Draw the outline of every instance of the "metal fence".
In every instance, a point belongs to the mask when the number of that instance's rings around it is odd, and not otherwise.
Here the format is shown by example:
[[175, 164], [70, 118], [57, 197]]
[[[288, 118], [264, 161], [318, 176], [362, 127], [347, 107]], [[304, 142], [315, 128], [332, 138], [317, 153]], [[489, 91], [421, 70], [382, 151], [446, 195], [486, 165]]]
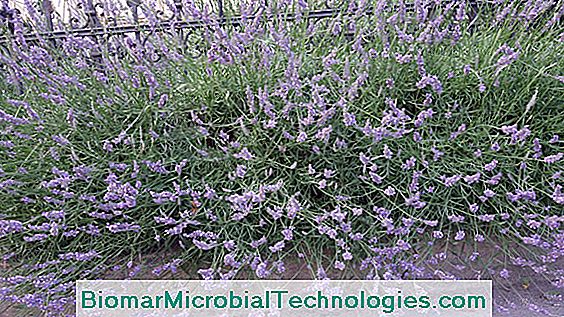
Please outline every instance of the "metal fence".
[[[55, 12], [51, 0], [17, 0], [26, 2], [28, 11], [32, 11], [22, 36], [27, 43], [39, 41], [49, 41], [54, 42], [71, 36], [80, 37], [88, 37], [105, 41], [113, 37], [133, 36], [143, 44], [154, 34], [165, 32], [187, 37], [189, 33], [181, 30], [202, 28], [210, 24], [209, 19], [195, 19], [187, 14], [185, 1], [194, 2], [189, 0], [58, 0], [62, 1], [82, 1], [73, 6], [73, 14], [64, 22], [60, 17], [54, 18]], [[244, 19], [253, 19], [254, 15], [243, 17], [232, 11], [226, 16], [226, 6], [232, 9], [236, 0], [197, 0], [202, 7], [206, 7], [209, 15], [213, 17], [214, 23], [236, 25], [241, 25]], [[347, 13], [347, 9], [352, 1], [346, 0], [318, 0], [319, 6], [313, 5], [299, 15], [300, 19], [317, 20], [334, 17]], [[13, 32], [13, 26], [10, 21], [23, 15], [22, 9], [10, 7], [9, 2], [14, 0], [4, 0], [4, 5], [0, 12], [0, 20], [4, 25], [4, 32], [0, 36], [0, 45], [4, 46], [17, 36]], [[126, 10], [131, 19], [118, 19], [117, 15], [111, 16], [104, 12], [108, 3], [124, 5], [117, 10]], [[468, 5], [469, 14], [474, 16], [485, 7], [492, 4], [492, 0], [469, 0]], [[269, 6], [268, 0], [257, 0], [252, 2], [263, 9]], [[151, 3], [146, 1], [164, 1], [164, 5], [160, 7], [151, 7]], [[284, 15], [283, 19], [289, 20], [296, 19], [295, 15]], [[413, 3], [405, 0], [408, 11], [413, 8]], [[260, 13], [266, 21], [271, 18], [264, 11]], [[454, 0], [440, 1], [439, 6], [454, 2]], [[368, 6], [363, 13], [368, 15], [373, 11]], [[38, 1], [32, 6], [30, 1]], [[104, 3], [94, 1], [109, 1]], [[183, 38], [184, 44], [188, 38]]]
[[[84, 9], [84, 14], [86, 17], [86, 23], [76, 28], [72, 27], [63, 29], [54, 30], [52, 16], [46, 13], [43, 17], [46, 28], [41, 30], [30, 26], [27, 28], [28, 32], [25, 32], [24, 37], [27, 41], [34, 41], [39, 39], [48, 40], [62, 39], [71, 36], [105, 36], [118, 35], [141, 32], [150, 32], [174, 29], [197, 28], [203, 27], [209, 24], [209, 21], [199, 19], [191, 20], [183, 16], [183, 5], [181, 0], [174, 0], [174, 10], [170, 17], [162, 18], [155, 22], [143, 22], [139, 17], [138, 11], [139, 3], [134, 0], [128, 1], [133, 19], [133, 23], [119, 24], [115, 21], [109, 23], [103, 24], [92, 3], [92, 0], [86, 0], [88, 4]], [[214, 12], [218, 24], [242, 25], [243, 19], [253, 19], [254, 16], [241, 17], [236, 15], [226, 18], [224, 11], [223, 0], [216, 0], [217, 12]], [[327, 8], [318, 10], [312, 10], [302, 17], [306, 19], [322, 19], [336, 16], [343, 11], [338, 8]], [[4, 34], [0, 39], [0, 43], [4, 43], [12, 37], [13, 39], [14, 34]], [[17, 13], [6, 11], [0, 15], [10, 17]], [[288, 20], [295, 19], [295, 16], [287, 16], [283, 19]], [[270, 19], [267, 15], [265, 19]]]
[[[112, 36], [128, 34], [135, 34], [138, 39], [143, 34], [159, 31], [198, 28], [205, 26], [208, 22], [201, 19], [191, 19], [186, 13], [184, 0], [142, 0], [104, 0], [110, 2], [102, 3], [93, 1], [105, 1], [103, 0], [71, 0], [80, 2], [75, 4], [68, 19], [60, 18], [60, 12], [56, 12], [53, 7], [52, 0], [17, 0], [27, 2], [26, 10], [31, 11], [23, 36], [28, 43], [39, 40], [54, 40], [61, 39], [71, 36], [89, 37]], [[352, 1], [344, 0], [319, 0], [300, 17], [312, 20], [334, 17], [346, 11]], [[240, 25], [243, 18], [230, 10], [229, 18], [226, 17], [226, 6], [233, 9], [235, 0], [201, 0], [200, 5], [209, 9], [216, 22], [223, 24], [227, 23], [235, 25]], [[24, 14], [22, 7], [18, 8], [11, 7], [5, 3], [0, 12], [0, 18], [9, 30], [0, 36], [0, 44], [4, 44], [15, 37], [9, 21], [17, 16], [21, 18]], [[121, 19], [116, 15], [110, 16], [104, 12], [108, 3], [122, 4], [120, 11]], [[253, 3], [264, 8], [269, 6], [268, 0], [257, 0]], [[165, 1], [160, 7], [153, 7], [145, 1]], [[287, 15], [284, 19], [293, 19], [292, 15]], [[34, 6], [29, 4], [29, 1], [37, 1]], [[130, 19], [125, 19], [122, 15], [128, 15]], [[364, 13], [371, 13], [369, 7]], [[410, 4], [406, 1], [409, 9]]]
[[[85, 0], [81, 6], [83, 21], [77, 25], [75, 18], [70, 19], [67, 25], [53, 19], [52, 10], [48, 10], [50, 0], [41, 0], [39, 14], [29, 19], [32, 23], [27, 26], [22, 34], [17, 34], [9, 25], [9, 21], [19, 12], [7, 8], [4, 20], [8, 25], [0, 39], [0, 47], [6, 47], [15, 40], [25, 39], [25, 43], [40, 43], [59, 47], [68, 38], [88, 38], [96, 43], [97, 48], [89, 52], [89, 61], [97, 64], [101, 59], [103, 52], [121, 58], [128, 58], [128, 47], [134, 46], [142, 49], [145, 58], [156, 62], [164, 56], [157, 48], [152, 54], [147, 52], [147, 43], [169, 40], [176, 44], [176, 48], [185, 55], [196, 58], [205, 53], [207, 42], [205, 38], [205, 31], [212, 24], [233, 27], [243, 26], [245, 21], [260, 20], [262, 24], [273, 20], [275, 14], [272, 5], [268, 0], [254, 1], [251, 11], [243, 15], [235, 9], [232, 2], [227, 3], [229, 10], [226, 14], [226, 0], [208, 0], [198, 8], [205, 12], [205, 16], [199, 17], [191, 11], [194, 7], [186, 8], [183, 0], [168, 0], [169, 8], [168, 15], [158, 10], [148, 11], [147, 4], [137, 0], [125, 0], [131, 20], [104, 19], [93, 0]], [[347, 10], [350, 4], [349, 0], [327, 0], [313, 10], [303, 8], [299, 11], [287, 12], [280, 15], [276, 14], [276, 19], [288, 21], [299, 19], [314, 23], [341, 15], [353, 14], [352, 10]], [[373, 11], [368, 6], [362, 14], [369, 14]]]

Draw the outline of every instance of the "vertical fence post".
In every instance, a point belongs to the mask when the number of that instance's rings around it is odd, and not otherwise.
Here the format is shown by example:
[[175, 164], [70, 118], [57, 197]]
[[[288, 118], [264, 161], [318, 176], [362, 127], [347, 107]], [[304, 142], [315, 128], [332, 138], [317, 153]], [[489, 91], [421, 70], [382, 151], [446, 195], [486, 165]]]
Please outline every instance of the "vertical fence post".
[[14, 31], [14, 20], [16, 17], [16, 10], [11, 8], [10, 7], [9, 5], [5, 0], [2, 5], [2, 8], [0, 8], [0, 19], [3, 23], [8, 29], [10, 35], [13, 35]]
[[50, 0], [42, 0], [41, 5], [41, 10], [44, 16], [45, 21], [46, 31], [50, 32], [53, 31], [53, 25], [52, 16], [53, 8], [52, 4]]
[[223, 0], [218, 0], [218, 14], [221, 19], [225, 18], [224, 17], [224, 13]]
[[[101, 28], [102, 26], [99, 20], [92, 0], [87, 0], [84, 2], [85, 6], [85, 13], [88, 19], [87, 27], [93, 29]], [[100, 42], [97, 34], [97, 30], [93, 30], [92, 37], [97, 46], [90, 51], [90, 56], [95, 66], [102, 70], [102, 52], [100, 47]]]
[[[139, 23], [138, 8], [140, 4], [140, 0], [127, 0], [127, 4], [130, 8], [132, 13], [133, 21], [136, 27]], [[140, 43], [141, 41], [140, 31], [136, 31], [135, 34], [136, 39], [136, 43]]]
[[98, 18], [93, 2], [93, 0], [86, 0], [85, 7], [85, 14], [87, 15], [88, 19], [88, 26], [92, 28], [98, 28], [102, 26]]
[[[175, 12], [175, 21], [180, 23], [182, 21], [183, 17], [183, 9], [182, 0], [174, 0]], [[175, 35], [178, 42], [177, 45], [177, 50], [182, 51], [183, 51], [184, 39], [184, 35], [183, 28], [180, 26], [176, 26], [176, 30], [177, 32]]]
[[175, 12], [175, 18], [177, 21], [181, 21], [182, 17], [182, 13], [183, 9], [182, 0], [174, 0]]
[[[3, 36], [5, 36], [5, 40], [0, 47], [3, 49], [5, 48], [7, 52], [8, 56], [12, 57], [14, 54], [12, 45], [14, 40], [11, 38], [14, 34], [15, 29], [14, 22], [16, 18], [16, 11], [10, 7], [7, 1], [3, 1], [2, 6], [0, 9], [0, 22], [6, 26], [9, 32]], [[12, 78], [16, 90], [18, 95], [23, 95], [24, 91], [23, 86], [20, 80], [15, 71], [11, 66], [0, 63], [0, 67], [5, 68]]]

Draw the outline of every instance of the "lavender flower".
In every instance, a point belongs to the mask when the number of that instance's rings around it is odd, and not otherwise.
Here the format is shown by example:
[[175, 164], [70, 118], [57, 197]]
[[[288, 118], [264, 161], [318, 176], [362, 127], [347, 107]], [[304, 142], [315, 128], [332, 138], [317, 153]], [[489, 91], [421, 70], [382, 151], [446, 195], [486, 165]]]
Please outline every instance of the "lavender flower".
[[71, 143], [63, 136], [59, 134], [60, 135], [53, 135], [52, 138], [55, 142], [62, 146], [65, 146]]
[[480, 221], [485, 222], [490, 222], [494, 220], [495, 219], [495, 215], [491, 214], [486, 214], [482, 215], [479, 215], [478, 218]]
[[261, 239], [254, 241], [251, 242], [251, 247], [255, 249], [264, 244], [267, 243], [266, 237], [262, 237]]
[[22, 232], [24, 229], [23, 225], [20, 221], [12, 220], [4, 220], [0, 219], [0, 238], [6, 237], [8, 235], [12, 233]]
[[478, 172], [472, 175], [465, 176], [464, 179], [465, 182], [470, 185], [479, 181], [481, 176], [481, 173]]
[[215, 270], [212, 268], [208, 268], [210, 269], [200, 269], [196, 272], [205, 280], [211, 280], [213, 279], [215, 274]]
[[93, 250], [85, 253], [76, 252], [72, 252], [58, 255], [59, 259], [69, 261], [74, 260], [72, 261], [86, 262], [92, 260], [92, 259], [101, 257], [98, 253], [97, 251]]
[[452, 215], [447, 217], [452, 223], [459, 223], [464, 222], [465, 218], [464, 216], [454, 215]]
[[564, 192], [562, 192], [562, 186], [557, 184], [552, 195], [552, 199], [557, 203], [561, 205], [564, 205]]
[[115, 224], [110, 224], [106, 226], [109, 231], [113, 233], [127, 232], [128, 231], [139, 232], [141, 228], [139, 225], [131, 223], [117, 223]]
[[281, 251], [285, 246], [285, 244], [284, 240], [283, 240], [274, 244], [273, 246], [269, 247], [269, 250], [273, 253], [277, 253]]
[[252, 160], [254, 157], [246, 147], [244, 147], [240, 152], [233, 155], [236, 159], [237, 158], [245, 160]]
[[564, 158], [564, 154], [563, 152], [559, 152], [559, 153], [554, 155], [548, 156], [547, 156], [543, 159], [545, 163], [549, 164], [553, 164], [559, 161], [563, 158]]
[[289, 227], [283, 230], [282, 231], [283, 237], [284, 235], [284, 240], [290, 241], [293, 240], [293, 233], [294, 227]]
[[243, 165], [237, 165], [236, 169], [235, 174], [238, 178], [244, 178], [245, 175], [247, 171], [247, 167]]
[[408, 160], [407, 159], [403, 165], [402, 163], [402, 169], [405, 170], [409, 170], [415, 167], [416, 162], [416, 158], [412, 156]]
[[454, 140], [456, 138], [466, 130], [466, 124], [463, 124], [459, 126], [455, 132], [451, 133], [449, 140]]
[[300, 194], [298, 192], [291, 196], [286, 208], [288, 218], [291, 219], [295, 218], [297, 214], [301, 211], [301, 206], [299, 202], [296, 197]]
[[447, 187], [451, 187], [455, 185], [455, 184], [463, 177], [459, 175], [455, 175], [448, 177], [443, 175], [443, 176], [440, 177], [440, 180], [443, 181], [444, 185]]
[[387, 160], [388, 158], [388, 160], [392, 158], [392, 152], [389, 148], [385, 143], [383, 151], [383, 155]]
[[337, 260], [338, 261], [335, 261], [334, 265], [335, 269], [342, 271], [345, 269], [346, 265], [342, 262]]
[[389, 186], [384, 190], [384, 193], [388, 196], [393, 196], [396, 192], [396, 191], [393, 187]]
[[511, 136], [511, 140], [510, 144], [515, 144], [518, 142], [523, 142], [531, 133], [530, 129], [526, 126], [525, 126], [521, 129], [517, 130], [517, 125], [513, 125], [511, 126], [502, 126], [501, 129], [503, 133]]
[[498, 161], [495, 159], [493, 160], [489, 163], [484, 166], [484, 169], [487, 171], [491, 171], [497, 167]]
[[434, 91], [440, 95], [443, 91], [442, 83], [440, 81], [436, 76], [426, 75], [416, 84], [417, 88], [422, 89], [426, 87], [427, 86], [431, 86]]
[[491, 198], [495, 196], [495, 192], [489, 189], [485, 189], [487, 190], [484, 190], [483, 195], [488, 198]]

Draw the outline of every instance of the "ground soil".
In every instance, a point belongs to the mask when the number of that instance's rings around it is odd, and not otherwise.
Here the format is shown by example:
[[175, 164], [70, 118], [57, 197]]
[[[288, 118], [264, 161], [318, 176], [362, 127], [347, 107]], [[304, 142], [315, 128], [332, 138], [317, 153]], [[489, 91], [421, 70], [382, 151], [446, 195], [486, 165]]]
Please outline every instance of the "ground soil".
[[[494, 284], [494, 317], [539, 317], [543, 316], [564, 317], [564, 290], [554, 286], [551, 280], [535, 274], [529, 269], [509, 265], [504, 261], [499, 259], [501, 252], [494, 247], [490, 248], [486, 247], [478, 251], [488, 263], [488, 268], [498, 270], [501, 265], [511, 272], [508, 279], [495, 279]], [[450, 256], [448, 260], [442, 261], [435, 267], [429, 267], [430, 270], [439, 270], [447, 272], [456, 272], [456, 276], [468, 279], [476, 279], [477, 275], [483, 276], [488, 275], [481, 271], [480, 265], [460, 265], [462, 256]], [[315, 278], [315, 272], [303, 259], [296, 258], [286, 261], [286, 272], [272, 277], [274, 279], [297, 279], [306, 280]], [[22, 317], [31, 316], [36, 317], [40, 316], [37, 311], [32, 311], [23, 307], [0, 303], [0, 317]], [[190, 268], [183, 267], [174, 274], [169, 274], [158, 278], [184, 280], [199, 279], [196, 269], [197, 265]], [[362, 272], [352, 270], [347, 273], [328, 271], [332, 279], [362, 279]], [[104, 279], [126, 279], [129, 272], [125, 269], [109, 272], [105, 275]], [[150, 271], [151, 263], [139, 273], [134, 279], [157, 279]], [[449, 253], [456, 255], [469, 252], [465, 246], [449, 246]], [[155, 254], [146, 257], [143, 261], [157, 263], [168, 256], [160, 254]], [[253, 272], [242, 272], [239, 279], [254, 278]], [[564, 269], [564, 260], [556, 265]], [[0, 266], [0, 270], [10, 270], [5, 266]]]

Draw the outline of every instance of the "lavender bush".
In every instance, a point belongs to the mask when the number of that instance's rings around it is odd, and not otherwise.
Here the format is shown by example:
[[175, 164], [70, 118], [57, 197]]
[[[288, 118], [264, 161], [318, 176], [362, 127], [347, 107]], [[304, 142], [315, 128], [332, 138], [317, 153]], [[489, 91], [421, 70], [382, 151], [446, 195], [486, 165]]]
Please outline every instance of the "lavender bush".
[[[473, 272], [470, 278], [507, 279], [513, 267], [526, 267], [558, 288], [564, 287], [563, 179], [564, 153], [559, 134], [564, 133], [563, 1], [494, 1], [487, 4], [462, 1], [346, 1], [334, 4], [341, 12], [330, 18], [312, 20], [307, 18], [321, 3], [301, 1], [268, 1], [267, 7], [252, 0], [239, 6], [240, 24], [222, 24], [214, 11], [185, 2], [182, 18], [204, 20], [205, 27], [187, 31], [157, 30], [143, 43], [134, 36], [102, 38], [68, 37], [62, 40], [25, 41], [22, 20], [8, 14], [13, 36], [0, 55], [2, 66], [0, 117], [0, 252], [3, 262], [0, 299], [36, 308], [51, 316], [70, 314], [75, 279], [101, 278], [107, 271], [125, 269], [132, 279], [142, 269], [142, 257], [164, 250], [170, 256], [150, 269], [156, 277], [195, 266], [202, 279], [231, 279], [250, 272], [258, 278], [276, 278], [293, 262], [306, 262], [314, 278], [336, 277], [338, 272], [352, 272], [366, 279], [463, 278], [457, 270], [428, 269], [450, 257], [449, 248], [465, 247], [456, 257]], [[481, 245], [490, 245], [503, 261], [495, 266], [481, 252]]]

